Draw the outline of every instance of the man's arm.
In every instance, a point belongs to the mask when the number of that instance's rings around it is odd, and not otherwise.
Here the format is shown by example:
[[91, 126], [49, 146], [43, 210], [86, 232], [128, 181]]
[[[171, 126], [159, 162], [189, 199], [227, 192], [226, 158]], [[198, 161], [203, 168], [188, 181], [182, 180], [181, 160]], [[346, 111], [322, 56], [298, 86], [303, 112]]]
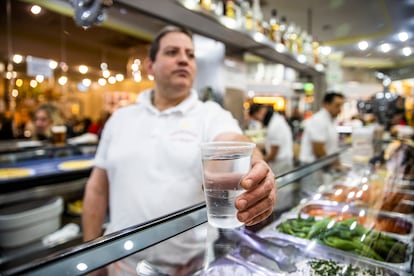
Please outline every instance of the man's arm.
[[316, 158], [319, 158], [323, 157], [327, 155], [325, 148], [325, 143], [321, 142], [312, 142], [312, 144], [313, 152]]
[[86, 185], [86, 187], [83, 202], [82, 220], [83, 232], [83, 240], [86, 241], [92, 240], [102, 235], [102, 226], [105, 220], [107, 212], [108, 206], [109, 184], [107, 176], [106, 171], [100, 168], [95, 167], [92, 171], [91, 175]]
[[264, 161], [268, 162], [275, 161], [278, 153], [279, 147], [280, 146], [275, 145], [271, 145], [270, 150], [264, 157]]

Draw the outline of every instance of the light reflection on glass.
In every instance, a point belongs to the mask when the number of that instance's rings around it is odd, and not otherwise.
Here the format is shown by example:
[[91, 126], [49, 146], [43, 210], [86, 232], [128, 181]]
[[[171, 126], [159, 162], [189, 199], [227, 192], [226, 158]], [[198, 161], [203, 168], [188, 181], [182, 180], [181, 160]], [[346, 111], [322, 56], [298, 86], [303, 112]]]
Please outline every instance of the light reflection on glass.
[[360, 192], [359, 190], [356, 194], [356, 197], [359, 198], [362, 196], [363, 192], [361, 189]]
[[366, 213], [366, 211], [364, 210], [360, 210], [359, 212], [359, 216], [362, 217], [364, 217]]
[[329, 229], [333, 227], [335, 225], [336, 221], [332, 219], [327, 226], [327, 229]]
[[349, 198], [347, 199], [350, 199], [354, 197], [355, 196], [355, 192], [354, 191], [350, 191], [352, 192], [349, 192], [347, 197]]
[[89, 267], [84, 263], [80, 263], [76, 265], [76, 268], [80, 271], [84, 271]]
[[337, 196], [341, 194], [342, 194], [343, 190], [344, 189], [339, 189], [335, 191], [335, 195]]
[[348, 205], [344, 205], [342, 209], [342, 212], [345, 212], [349, 210], [349, 205], [347, 204]]
[[357, 225], [357, 221], [354, 221], [350, 226], [350, 230], [354, 230], [355, 229]]
[[134, 245], [133, 241], [129, 240], [125, 242], [124, 245], [124, 249], [127, 250], [131, 250], [134, 246]]
[[318, 193], [314, 195], [313, 198], [315, 200], [319, 200], [320, 199], [322, 195], [319, 193]]
[[307, 245], [306, 250], [307, 251], [312, 251], [314, 247], [316, 244], [316, 240], [313, 240]]

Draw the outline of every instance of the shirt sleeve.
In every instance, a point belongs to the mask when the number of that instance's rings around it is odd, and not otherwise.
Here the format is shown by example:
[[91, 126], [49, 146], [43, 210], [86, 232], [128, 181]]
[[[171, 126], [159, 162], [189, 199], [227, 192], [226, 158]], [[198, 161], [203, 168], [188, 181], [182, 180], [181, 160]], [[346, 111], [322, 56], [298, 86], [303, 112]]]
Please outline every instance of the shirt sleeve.
[[325, 123], [324, 125], [320, 120], [316, 120], [316, 117], [315, 120], [309, 120], [308, 125], [307, 123], [307, 128], [311, 142], [317, 142], [324, 143], [328, 141], [328, 135], [326, 127]]
[[234, 132], [242, 135], [242, 131], [237, 121], [232, 115], [229, 111], [223, 109], [221, 106], [214, 102], [204, 102], [205, 108], [205, 137], [207, 141], [211, 141], [220, 134], [226, 132]]
[[[268, 126], [266, 139], [268, 144], [273, 145], [279, 146], [283, 143], [284, 139], [283, 138], [285, 134], [286, 136], [286, 130], [280, 118], [273, 118], [275, 119], [271, 119], [269, 126]], [[272, 116], [276, 116], [278, 115], [274, 115]]]
[[103, 169], [107, 169], [107, 160], [108, 150], [110, 146], [111, 139], [115, 117], [117, 115], [113, 114], [108, 120], [105, 124], [104, 129], [103, 127], [102, 133], [97, 149], [95, 156], [94, 163], [95, 166]]

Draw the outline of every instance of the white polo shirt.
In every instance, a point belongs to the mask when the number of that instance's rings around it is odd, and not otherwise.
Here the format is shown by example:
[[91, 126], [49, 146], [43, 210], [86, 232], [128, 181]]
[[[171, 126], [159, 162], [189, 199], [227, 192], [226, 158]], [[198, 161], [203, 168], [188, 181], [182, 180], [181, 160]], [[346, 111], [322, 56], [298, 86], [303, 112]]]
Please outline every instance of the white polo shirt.
[[113, 114], [105, 126], [103, 133], [96, 155], [96, 166], [106, 170], [110, 185], [110, 220], [107, 233], [122, 229], [135, 224], [144, 222], [204, 201], [202, 185], [201, 158], [199, 144], [202, 142], [211, 141], [219, 134], [223, 132], [231, 132], [242, 133], [237, 121], [232, 117], [231, 113], [223, 109], [215, 102], [201, 102], [195, 90], [185, 101], [176, 106], [161, 112], [154, 108], [151, 102], [151, 91], [147, 90], [140, 94], [136, 105], [121, 108]]
[[336, 129], [336, 125], [335, 121], [330, 114], [325, 108], [321, 108], [318, 112], [304, 122], [304, 131], [301, 140], [301, 145], [299, 159], [301, 162], [308, 163], [313, 162], [317, 159], [313, 152], [312, 143], [317, 142], [324, 143], [326, 152], [328, 155], [336, 152], [339, 148], [339, 138]]
[[293, 164], [293, 140], [292, 133], [291, 129], [286, 120], [283, 116], [276, 112], [272, 116], [268, 125], [267, 129], [266, 142], [266, 151], [269, 152], [272, 145], [278, 146], [278, 153], [275, 160], [269, 162], [269, 164], [276, 175], [283, 173], [292, 168]]

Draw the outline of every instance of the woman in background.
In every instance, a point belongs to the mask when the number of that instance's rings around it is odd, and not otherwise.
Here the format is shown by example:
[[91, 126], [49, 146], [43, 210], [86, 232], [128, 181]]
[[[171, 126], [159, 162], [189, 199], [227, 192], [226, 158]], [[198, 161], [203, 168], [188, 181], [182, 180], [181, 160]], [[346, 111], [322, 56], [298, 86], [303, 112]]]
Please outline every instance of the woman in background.
[[65, 125], [65, 123], [61, 111], [55, 106], [51, 104], [41, 104], [36, 110], [34, 116], [34, 128], [33, 139], [40, 140], [51, 140], [52, 136], [51, 128], [55, 125]]

